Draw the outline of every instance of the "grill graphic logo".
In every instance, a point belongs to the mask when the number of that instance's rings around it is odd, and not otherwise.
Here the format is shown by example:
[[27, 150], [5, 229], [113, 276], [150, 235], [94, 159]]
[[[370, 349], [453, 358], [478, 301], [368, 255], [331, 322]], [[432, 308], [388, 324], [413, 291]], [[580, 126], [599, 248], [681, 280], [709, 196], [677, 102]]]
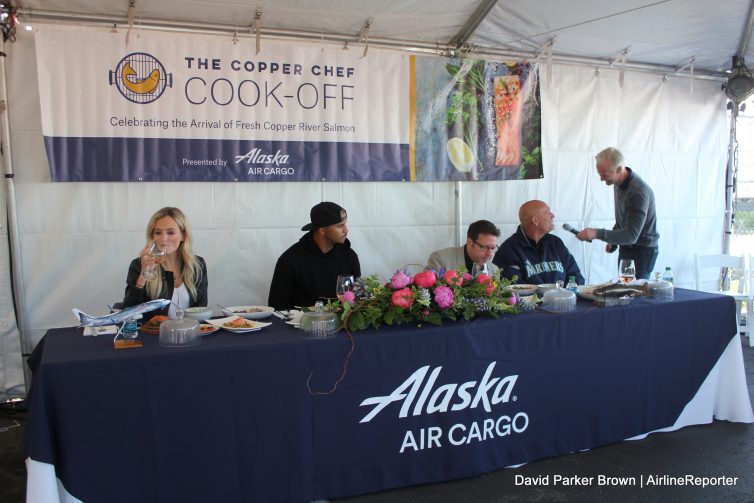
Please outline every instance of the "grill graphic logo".
[[172, 87], [172, 74], [167, 73], [162, 63], [150, 54], [138, 52], [127, 55], [119, 62], [115, 69], [109, 71], [109, 84], [115, 86], [124, 98], [134, 103], [143, 104], [154, 102], [161, 96], [167, 87]]

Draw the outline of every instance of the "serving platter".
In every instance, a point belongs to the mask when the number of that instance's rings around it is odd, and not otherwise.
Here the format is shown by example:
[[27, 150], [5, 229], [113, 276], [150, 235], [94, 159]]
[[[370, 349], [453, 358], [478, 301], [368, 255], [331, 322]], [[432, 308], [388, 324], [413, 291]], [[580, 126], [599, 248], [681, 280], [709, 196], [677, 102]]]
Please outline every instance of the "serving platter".
[[234, 315], [225, 318], [213, 319], [207, 320], [207, 323], [222, 329], [235, 333], [243, 333], [261, 330], [261, 329], [272, 324], [269, 322], [262, 322], [254, 320], [249, 320], [239, 316]]

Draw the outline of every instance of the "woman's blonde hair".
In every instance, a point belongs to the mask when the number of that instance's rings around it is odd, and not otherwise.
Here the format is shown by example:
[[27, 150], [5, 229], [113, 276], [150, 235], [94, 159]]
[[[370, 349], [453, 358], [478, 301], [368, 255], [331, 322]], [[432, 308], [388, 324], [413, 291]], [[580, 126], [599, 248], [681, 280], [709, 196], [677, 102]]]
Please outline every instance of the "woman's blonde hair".
[[[193, 298], [197, 298], [196, 285], [198, 281], [201, 270], [199, 263], [193, 251], [192, 246], [193, 239], [188, 220], [184, 213], [179, 208], [173, 207], [164, 207], [153, 214], [148, 224], [146, 231], [147, 243], [151, 243], [154, 239], [154, 232], [157, 221], [165, 217], [170, 217], [175, 220], [183, 236], [183, 241], [179, 244], [178, 251], [178, 265], [181, 272], [182, 279]], [[155, 278], [147, 282], [146, 287], [149, 298], [155, 299], [159, 297], [163, 287], [161, 274], [157, 274]]]

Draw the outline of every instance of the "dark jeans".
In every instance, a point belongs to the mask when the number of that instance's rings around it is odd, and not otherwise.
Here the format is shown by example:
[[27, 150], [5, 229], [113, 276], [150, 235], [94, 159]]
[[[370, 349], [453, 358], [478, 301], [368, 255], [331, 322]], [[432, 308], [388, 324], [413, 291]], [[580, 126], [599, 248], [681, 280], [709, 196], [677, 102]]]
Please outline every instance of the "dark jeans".
[[653, 271], [657, 257], [659, 253], [658, 248], [635, 246], [620, 246], [618, 259], [632, 259], [634, 260], [636, 268], [636, 279], [649, 279], [650, 275]]

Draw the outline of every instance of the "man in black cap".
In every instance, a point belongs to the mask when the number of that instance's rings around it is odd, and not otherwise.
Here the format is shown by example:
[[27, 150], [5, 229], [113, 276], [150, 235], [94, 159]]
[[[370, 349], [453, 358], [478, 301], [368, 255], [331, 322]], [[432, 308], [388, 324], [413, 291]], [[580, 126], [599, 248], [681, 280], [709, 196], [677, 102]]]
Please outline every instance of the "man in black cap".
[[352, 250], [348, 238], [347, 211], [333, 202], [323, 202], [314, 206], [310, 212], [311, 222], [303, 227], [302, 231], [309, 231], [300, 240], [285, 251], [279, 258], [276, 264], [269, 292], [268, 305], [278, 310], [288, 310], [296, 306], [311, 306], [319, 299], [336, 297], [336, 285], [338, 276], [342, 275], [361, 276], [360, 265], [357, 254]]

